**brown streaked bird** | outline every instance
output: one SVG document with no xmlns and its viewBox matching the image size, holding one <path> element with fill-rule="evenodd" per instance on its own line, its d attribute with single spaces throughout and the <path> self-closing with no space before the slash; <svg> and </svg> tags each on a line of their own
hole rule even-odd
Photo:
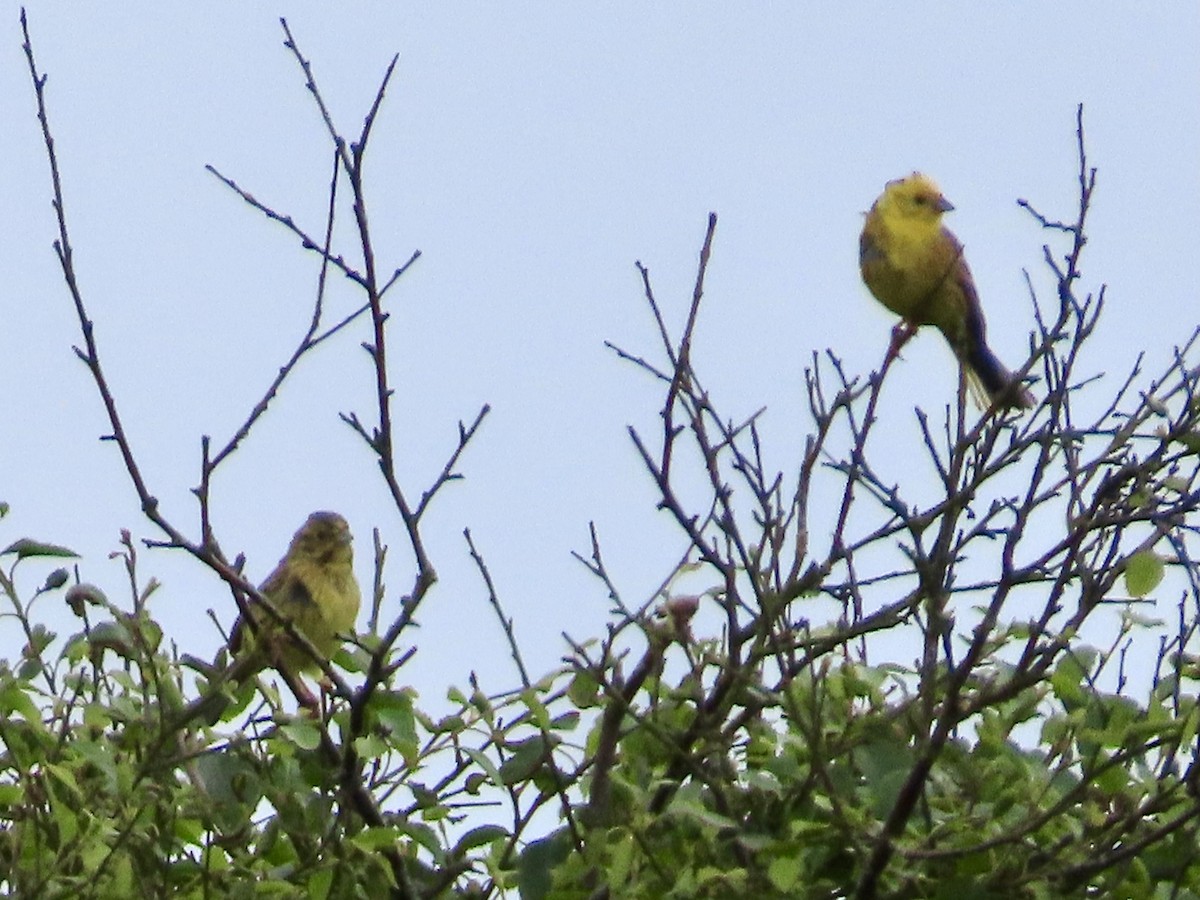
<svg viewBox="0 0 1200 900">
<path fill-rule="evenodd" d="M 339 635 L 353 630 L 361 602 L 361 593 L 353 572 L 352 536 L 346 520 L 335 512 L 314 512 L 295 534 L 284 556 L 259 590 L 281 615 L 287 618 L 325 658 L 332 656 L 339 646 Z M 310 652 L 294 641 L 266 610 L 254 611 L 256 629 L 251 629 L 241 616 L 235 624 L 229 645 L 235 657 L 235 679 L 240 679 L 269 666 L 278 668 L 280 664 L 297 673 L 312 673 L 320 668 Z"/>
<path fill-rule="evenodd" d="M 326 660 L 337 651 L 341 634 L 353 632 L 361 600 L 360 590 L 352 569 L 351 531 L 344 518 L 333 512 L 313 512 L 293 537 L 285 555 L 258 590 L 307 640 Z M 174 728 L 198 718 L 214 725 L 229 706 L 229 698 L 218 686 L 243 682 L 266 667 L 285 668 L 296 676 L 321 670 L 312 653 L 293 639 L 270 612 L 251 603 L 254 627 L 239 616 L 228 643 L 234 661 L 220 670 L 211 666 L 197 667 L 208 679 L 208 689 L 179 712 Z M 298 700 L 302 706 L 315 710 L 318 700 L 299 682 Z"/>
</svg>

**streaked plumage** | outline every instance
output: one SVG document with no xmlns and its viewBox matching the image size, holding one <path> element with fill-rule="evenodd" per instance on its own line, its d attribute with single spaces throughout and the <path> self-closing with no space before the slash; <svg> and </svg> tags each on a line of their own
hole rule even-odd
<svg viewBox="0 0 1200 900">
<path fill-rule="evenodd" d="M 269 600 L 280 614 L 287 616 L 317 650 L 328 658 L 338 649 L 338 634 L 353 632 L 361 600 L 360 590 L 354 575 L 351 532 L 344 518 L 333 512 L 317 512 L 312 514 L 294 536 L 284 557 L 259 589 L 262 595 Z M 254 634 L 242 618 L 237 619 L 229 646 L 237 659 L 240 677 L 268 666 L 278 667 L 280 662 L 296 672 L 312 672 L 318 668 L 311 655 L 293 641 L 264 609 L 254 614 L 259 633 Z"/>
<path fill-rule="evenodd" d="M 985 321 L 976 289 L 959 240 L 941 223 L 944 213 L 954 209 L 931 179 L 917 172 L 908 177 L 890 182 L 868 213 L 860 239 L 860 267 L 864 282 L 878 301 L 913 326 L 933 325 L 943 333 L 973 388 L 983 398 L 1001 407 L 1031 408 L 1033 397 L 987 347 Z"/>
</svg>

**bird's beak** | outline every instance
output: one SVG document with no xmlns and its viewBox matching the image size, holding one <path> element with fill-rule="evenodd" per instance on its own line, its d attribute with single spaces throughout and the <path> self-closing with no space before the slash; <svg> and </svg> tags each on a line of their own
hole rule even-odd
<svg viewBox="0 0 1200 900">
<path fill-rule="evenodd" d="M 939 195 L 936 205 L 936 208 L 941 212 L 948 212 L 953 210 L 956 208 L 943 196 Z"/>
</svg>

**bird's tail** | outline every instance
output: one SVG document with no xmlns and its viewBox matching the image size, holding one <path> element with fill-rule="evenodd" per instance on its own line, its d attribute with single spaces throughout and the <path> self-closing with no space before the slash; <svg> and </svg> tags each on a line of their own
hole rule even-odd
<svg viewBox="0 0 1200 900">
<path fill-rule="evenodd" d="M 969 384 L 979 400 L 987 400 L 986 405 L 994 405 L 1003 409 L 1028 409 L 1033 407 L 1034 399 L 1029 390 L 1015 379 L 1014 375 L 1000 362 L 983 341 L 975 341 L 967 350 L 963 361 Z"/>
</svg>

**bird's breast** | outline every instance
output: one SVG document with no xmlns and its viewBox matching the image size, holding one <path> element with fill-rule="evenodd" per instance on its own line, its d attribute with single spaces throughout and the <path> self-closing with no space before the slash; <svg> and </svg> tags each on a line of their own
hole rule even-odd
<svg viewBox="0 0 1200 900">
<path fill-rule="evenodd" d="M 944 269 L 930 253 L 927 241 L 905 240 L 903 235 L 888 235 L 889 240 L 873 243 L 865 240 L 861 260 L 862 276 L 869 289 L 879 302 L 894 313 L 915 324 L 935 324 L 934 310 L 940 285 L 944 278 Z"/>
</svg>

